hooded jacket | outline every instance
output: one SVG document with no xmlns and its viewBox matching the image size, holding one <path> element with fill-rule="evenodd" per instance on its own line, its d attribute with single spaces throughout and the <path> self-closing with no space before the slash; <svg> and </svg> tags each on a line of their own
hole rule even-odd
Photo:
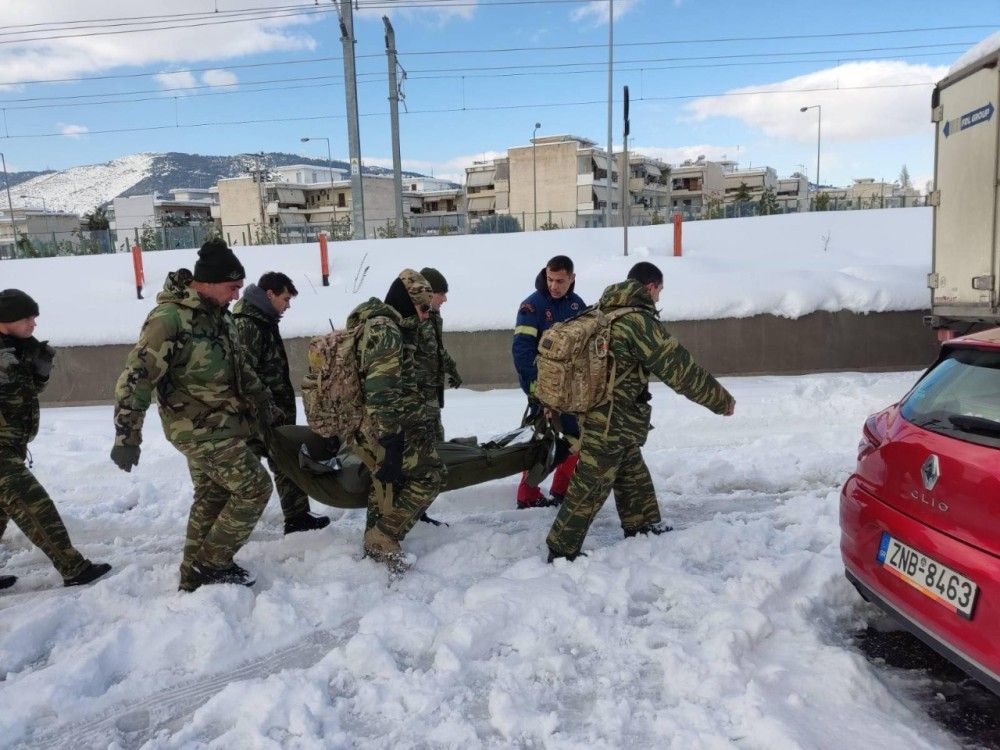
<svg viewBox="0 0 1000 750">
<path fill-rule="evenodd" d="M 23 459 L 27 444 L 34 439 L 38 432 L 40 415 L 38 395 L 48 383 L 48 377 L 39 375 L 34 366 L 34 360 L 44 346 L 34 338 L 22 339 L 7 335 L 0 335 L 0 451 L 11 450 Z"/>
<path fill-rule="evenodd" d="M 680 394 L 718 414 L 724 413 L 733 401 L 733 397 L 711 374 L 696 363 L 686 349 L 663 327 L 649 291 L 637 281 L 629 280 L 606 287 L 597 306 L 607 312 L 624 307 L 637 307 L 637 312 L 624 315 L 612 323 L 609 350 L 613 358 L 617 383 L 611 401 L 593 409 L 583 416 L 582 427 L 585 441 L 589 435 L 606 436 L 607 440 L 621 444 L 644 445 L 650 427 L 651 397 L 648 387 L 649 376 L 653 375 Z"/>
<path fill-rule="evenodd" d="M 267 297 L 265 291 L 252 283 L 246 287 L 240 300 L 236 302 L 232 311 L 233 325 L 247 364 L 255 373 L 270 393 L 281 414 L 281 424 L 295 424 L 297 415 L 294 389 L 290 377 L 287 353 L 279 329 L 280 315 Z"/>
<path fill-rule="evenodd" d="M 512 355 L 521 388 L 525 393 L 529 393 L 530 386 L 537 378 L 536 358 L 538 343 L 543 332 L 557 322 L 562 322 L 582 312 L 586 306 L 581 298 L 574 293 L 575 281 L 570 287 L 566 295 L 559 299 L 553 299 L 549 293 L 546 281 L 545 267 L 536 276 L 535 285 L 536 291 L 522 302 L 518 310 L 514 332 L 512 347 Z"/>
<path fill-rule="evenodd" d="M 193 277 L 189 270 L 182 269 L 168 274 L 163 290 L 156 296 L 157 305 L 148 315 L 135 345 L 127 357 L 126 366 L 116 384 L 114 419 L 117 445 L 140 445 L 143 420 L 155 389 L 165 435 L 173 444 L 221 440 L 250 434 L 251 412 L 262 413 L 273 408 L 273 402 L 267 390 L 246 362 L 241 348 L 236 341 L 230 317 L 226 309 L 203 297 L 190 287 Z"/>
</svg>

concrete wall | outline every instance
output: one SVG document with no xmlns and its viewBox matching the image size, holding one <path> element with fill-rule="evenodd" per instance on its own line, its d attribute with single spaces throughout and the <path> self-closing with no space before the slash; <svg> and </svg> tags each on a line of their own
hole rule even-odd
<svg viewBox="0 0 1000 750">
<path fill-rule="evenodd" d="M 749 318 L 667 323 L 667 328 L 691 351 L 696 360 L 717 375 L 788 374 L 844 370 L 879 370 L 922 369 L 932 362 L 938 351 L 935 333 L 923 325 L 921 311 L 867 314 L 817 312 L 796 320 L 764 315 Z M 111 402 L 114 384 L 123 367 L 130 346 L 118 345 L 98 347 L 71 347 L 60 349 L 49 388 L 42 394 L 44 403 L 52 405 Z M 517 382 L 510 355 L 511 330 L 446 334 L 446 345 L 456 360 L 466 386 L 478 388 L 515 387 Z M 304 371 L 308 339 L 300 338 L 286 342 L 292 369 L 292 383 L 300 384 Z"/>
</svg>

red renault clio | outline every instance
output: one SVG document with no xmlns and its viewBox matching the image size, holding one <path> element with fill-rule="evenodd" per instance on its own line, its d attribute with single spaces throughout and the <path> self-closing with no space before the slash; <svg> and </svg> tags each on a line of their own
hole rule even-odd
<svg viewBox="0 0 1000 750">
<path fill-rule="evenodd" d="M 917 637 L 1000 695 L 1000 332 L 999 328 L 945 342 L 938 360 L 900 402 L 866 419 L 855 472 L 842 488 L 840 508 L 841 550 L 847 576 L 865 599 L 882 607 Z"/>
</svg>

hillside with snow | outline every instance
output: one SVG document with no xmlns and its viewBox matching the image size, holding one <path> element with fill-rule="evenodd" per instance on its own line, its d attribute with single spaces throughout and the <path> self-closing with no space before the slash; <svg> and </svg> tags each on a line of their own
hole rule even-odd
<svg viewBox="0 0 1000 750">
<path fill-rule="evenodd" d="M 261 164 L 267 169 L 296 164 L 304 164 L 349 170 L 349 163 L 335 159 L 331 162 L 310 156 L 279 152 L 220 156 L 171 152 L 167 153 L 142 153 L 125 156 L 102 164 L 84 165 L 58 171 L 32 172 L 13 172 L 8 176 L 15 195 L 15 205 L 26 203 L 30 208 L 39 208 L 42 198 L 49 209 L 62 210 L 81 215 L 118 197 L 148 194 L 166 194 L 173 188 L 210 188 L 221 178 L 236 177 Z M 388 175 L 392 170 L 376 166 L 363 166 L 364 174 Z M 403 171 L 405 177 L 423 176 L 418 173 Z M 18 199 L 22 195 L 30 198 Z"/>
</svg>

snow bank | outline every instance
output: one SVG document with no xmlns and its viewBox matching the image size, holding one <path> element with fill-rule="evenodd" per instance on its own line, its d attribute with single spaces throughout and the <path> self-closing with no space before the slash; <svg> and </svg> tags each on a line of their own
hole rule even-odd
<svg viewBox="0 0 1000 750">
<path fill-rule="evenodd" d="M 189 595 L 176 592 L 177 570 L 191 491 L 182 457 L 166 444 L 154 419 L 147 425 L 141 465 L 129 476 L 114 470 L 105 454 L 113 439 L 109 407 L 45 410 L 34 463 L 85 555 L 114 563 L 114 574 L 89 588 L 64 591 L 44 557 L 11 528 L 0 550 L 3 571 L 22 576 L 15 588 L 0 594 L 0 733 L 4 747 L 334 747 L 759 748 L 900 747 L 941 750 L 956 745 L 905 693 L 894 695 L 848 639 L 869 611 L 843 577 L 838 548 L 837 490 L 850 471 L 864 416 L 903 395 L 916 375 L 839 375 L 725 379 L 737 399 L 737 416 L 723 420 L 654 384 L 654 430 L 645 451 L 665 517 L 678 528 L 664 537 L 623 540 L 611 502 L 599 514 L 585 545 L 589 558 L 546 566 L 543 542 L 554 512 L 514 510 L 513 478 L 446 494 L 431 509 L 449 528 L 418 524 L 405 542 L 417 564 L 403 580 L 388 587 L 385 570 L 360 556 L 363 512 L 334 511 L 330 529 L 282 538 L 279 504 L 273 499 L 239 560 L 259 574 L 254 590 L 211 586 Z M 448 434 L 489 434 L 517 420 L 524 400 L 519 391 L 456 392 L 444 413 Z"/>
<path fill-rule="evenodd" d="M 750 316 L 765 313 L 796 318 L 818 310 L 866 312 L 922 309 L 930 303 L 925 278 L 930 266 L 931 208 L 814 213 L 686 223 L 684 227 L 684 258 L 673 258 L 671 225 L 630 229 L 630 257 L 621 256 L 621 230 L 584 229 L 498 235 L 477 235 L 334 243 L 330 244 L 331 286 L 321 286 L 318 244 L 236 248 L 251 281 L 267 270 L 282 270 L 292 277 L 300 293 L 281 325 L 285 336 L 308 336 L 329 330 L 329 320 L 341 327 L 351 309 L 369 296 L 383 297 L 395 275 L 404 267 L 435 266 L 447 276 L 451 289 L 444 313 L 446 331 L 494 330 L 512 328 L 518 303 L 533 291 L 534 277 L 551 255 L 568 253 L 577 265 L 577 290 L 587 302 L 595 301 L 607 284 L 622 280 L 633 263 L 647 259 L 660 265 L 666 277 L 661 303 L 664 320 L 692 320 Z M 183 266 L 194 268 L 195 250 L 145 252 L 146 300 L 136 301 L 131 258 L 129 254 L 0 262 L 0 287 L 21 287 L 38 299 L 42 313 L 38 335 L 60 345 L 132 343 L 168 272 Z"/>
</svg>

